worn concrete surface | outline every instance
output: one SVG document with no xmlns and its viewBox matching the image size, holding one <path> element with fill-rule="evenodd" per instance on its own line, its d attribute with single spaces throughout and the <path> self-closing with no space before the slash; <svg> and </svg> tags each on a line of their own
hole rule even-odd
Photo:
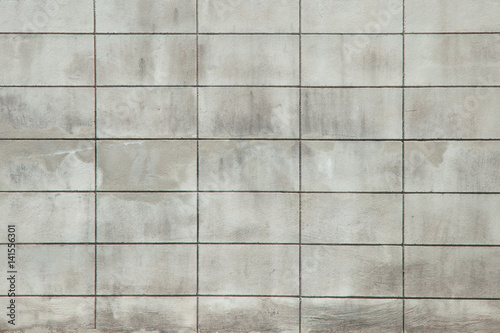
<svg viewBox="0 0 500 333">
<path fill-rule="evenodd" d="M 192 193 L 99 193 L 97 199 L 97 214 L 99 218 L 99 227 L 97 231 L 97 237 L 98 241 L 115 243 L 130 242 L 143 242 L 147 243 L 164 242 L 191 242 L 196 241 L 197 229 L 197 206 L 196 195 Z"/>
<path fill-rule="evenodd" d="M 397 35 L 307 35 L 302 38 L 301 54 L 302 58 L 302 81 L 304 85 L 317 86 L 382 86 L 399 85 L 402 80 L 402 37 Z"/>
<path fill-rule="evenodd" d="M 500 250 L 500 142 L 500 19 L 500 2 L 493 0 L 1 0 L 0 11 L 0 248 L 7 251 L 8 225 L 16 225 L 16 327 L 8 323 L 5 314 L 0 321 L 0 331 L 25 333 L 112 332 L 294 333 L 465 332 L 497 333 L 500 329 Z M 4 275 L 0 280 L 0 307 L 7 311 L 9 282 Z M 7 256 L 0 264 L 6 274 Z"/>
<path fill-rule="evenodd" d="M 200 241 L 207 242 L 236 242 L 249 243 L 253 242 L 270 243 L 293 243 L 299 241 L 299 199 L 298 194 L 292 193 L 201 193 L 199 200 L 199 233 Z"/>
<path fill-rule="evenodd" d="M 299 138 L 299 90 L 287 88 L 243 88 L 231 87 L 229 88 L 200 88 L 199 93 L 199 136 L 205 138 Z"/>
<path fill-rule="evenodd" d="M 401 248 L 390 246 L 365 246 L 355 247 L 351 246 L 306 245 L 302 247 L 302 293 L 307 296 L 394 296 L 401 296 L 402 292 L 401 261 Z"/>
<path fill-rule="evenodd" d="M 97 161 L 97 188 L 104 190 L 137 190 L 141 191 L 156 190 L 191 190 L 196 189 L 196 141 L 149 141 L 102 141 L 98 142 Z"/>
<path fill-rule="evenodd" d="M 298 36 L 280 35 L 261 36 L 253 35 L 201 35 L 199 39 L 198 61 L 199 65 L 199 83 L 203 85 L 295 85 L 299 83 L 299 40 Z"/>
<path fill-rule="evenodd" d="M 95 197 L 93 193 L 66 193 L 62 192 L 56 193 L 4 193 L 0 194 L 0 207 L 5 225 L 17 225 L 17 238 L 19 242 L 34 243 L 76 243 L 91 242 L 95 239 L 94 234 L 95 210 Z M 7 239 L 7 229 L 3 228 L 0 232 L 2 239 Z"/>
<path fill-rule="evenodd" d="M 302 88 L 301 108 L 302 122 L 302 138 L 311 139 L 402 139 L 401 117 L 402 97 L 401 89 L 388 89 L 384 88 L 374 89 L 360 88 L 342 89 Z"/>
<path fill-rule="evenodd" d="M 302 332 L 317 333 L 321 332 L 338 333 L 349 333 L 353 332 L 362 333 L 395 332 L 399 332 L 402 325 L 402 314 L 401 310 L 402 304 L 401 300 L 356 299 L 327 299 L 323 298 L 309 299 L 302 300 L 302 309 L 303 319 Z"/>
<path fill-rule="evenodd" d="M 99 272 L 97 282 L 97 293 L 104 295 L 160 295 L 183 294 L 196 294 L 196 277 L 191 272 L 196 269 L 196 245 L 156 245 L 152 246 L 142 245 L 127 246 L 119 245 L 104 245 L 97 248 L 97 268 Z"/>
<path fill-rule="evenodd" d="M 401 142 L 394 141 L 380 142 L 362 142 L 304 141 L 302 145 L 302 179 L 303 189 L 307 191 L 395 191 L 400 191 L 402 182 L 401 177 Z"/>
<path fill-rule="evenodd" d="M 298 172 L 299 166 L 299 144 L 295 141 L 287 141 L 240 140 L 236 141 L 203 141 L 199 143 L 199 185 L 202 190 L 247 190 L 274 191 L 272 190 L 294 191 L 298 190 L 299 176 Z"/>
<path fill-rule="evenodd" d="M 299 284 L 299 250 L 298 246 L 291 245 L 200 245 L 199 271 L 200 275 L 200 293 L 218 295 L 297 295 Z"/>
<path fill-rule="evenodd" d="M 97 130 L 97 136 L 101 138 L 191 138 L 196 137 L 197 120 L 196 103 L 196 88 L 99 88 L 97 92 L 98 105 L 96 114 Z"/>
<path fill-rule="evenodd" d="M 89 88 L 40 88 L 5 88 L 0 91 L 0 132 L 2 138 L 88 138 L 94 136 L 94 108 L 95 102 L 93 89 Z"/>
<path fill-rule="evenodd" d="M 302 241 L 306 243 L 379 243 L 384 244 L 401 242 L 402 238 L 401 231 L 402 224 L 401 219 L 402 212 L 401 195 L 395 194 L 357 194 L 323 193 L 311 194 L 302 194 L 301 207 L 301 215 Z"/>
<path fill-rule="evenodd" d="M 0 85 L 66 85 L 70 86 L 89 85 L 93 84 L 94 71 L 93 62 L 93 38 L 89 35 L 83 35 L 13 34 L 1 34 L 0 39 L 0 64 L 3 69 L 0 73 Z"/>
</svg>

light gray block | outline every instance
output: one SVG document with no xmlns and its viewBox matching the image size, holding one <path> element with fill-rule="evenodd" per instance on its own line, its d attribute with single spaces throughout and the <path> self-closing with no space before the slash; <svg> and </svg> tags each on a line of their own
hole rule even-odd
<svg viewBox="0 0 500 333">
<path fill-rule="evenodd" d="M 500 31 L 500 23 L 498 19 L 500 15 L 500 3 L 493 0 L 407 0 L 405 3 L 405 23 L 407 32 L 496 32 Z"/>
<path fill-rule="evenodd" d="M 200 35 L 199 40 L 199 82 L 203 85 L 295 85 L 299 83 L 299 40 L 298 36 L 230 35 Z"/>
<path fill-rule="evenodd" d="M 302 138 L 311 139 L 394 139 L 402 137 L 401 112 L 402 102 L 401 89 L 371 88 L 352 88 L 345 89 L 311 88 L 302 90 Z"/>
<path fill-rule="evenodd" d="M 0 3 L 0 32 L 85 32 L 89 33 L 93 32 L 93 0 L 56 0 L 34 1 L 2 0 Z"/>
<path fill-rule="evenodd" d="M 105 138 L 190 138 L 196 137 L 196 88 L 141 88 L 97 88 L 97 131 L 98 137 Z"/>
<path fill-rule="evenodd" d="M 0 330 L 5 332 L 14 330 L 22 332 L 47 332 L 49 328 L 53 332 L 66 332 L 70 331 L 85 332 L 90 331 L 94 326 L 94 298 L 90 297 L 20 297 L 15 299 L 16 315 L 15 326 L 7 323 L 8 317 L 0 322 Z M 9 298 L 2 298 L 6 308 Z"/>
<path fill-rule="evenodd" d="M 302 32 L 309 33 L 393 33 L 402 32 L 402 0 L 352 0 L 348 1 L 340 0 L 302 0 Z"/>
<path fill-rule="evenodd" d="M 96 49 L 97 83 L 101 85 L 187 85 L 196 83 L 196 37 L 183 35 L 98 35 L 96 42 Z"/>
<path fill-rule="evenodd" d="M 426 89 L 422 88 L 405 90 L 405 138 L 425 139 L 432 138 L 479 138 L 483 139 L 500 138 L 500 116 L 498 112 L 498 106 L 500 102 L 500 89 L 496 88 L 436 88 Z"/>
<path fill-rule="evenodd" d="M 98 242 L 196 242 L 197 226 L 197 220 L 196 215 L 197 211 L 196 194 L 190 193 L 99 193 L 97 203 L 98 225 Z"/>
<path fill-rule="evenodd" d="M 412 299 L 406 301 L 406 313 L 405 328 L 407 333 L 420 333 L 435 332 L 450 333 L 461 332 L 465 333 L 488 332 L 496 332 L 500 330 L 500 302 L 496 300 L 495 301 L 469 300 L 420 300 Z"/>
<path fill-rule="evenodd" d="M 245 88 L 231 87 L 229 88 L 201 88 L 199 92 L 200 96 L 199 103 L 200 137 L 217 138 L 299 138 L 299 90 L 294 88 Z"/>
<path fill-rule="evenodd" d="M 220 297 L 214 298 L 204 297 L 199 300 L 199 322 L 200 332 L 208 333 L 215 332 L 223 333 L 238 332 L 299 332 L 299 303 L 298 299 L 292 298 L 275 298 L 269 297 L 263 298 L 245 297 L 243 298 L 231 297 L 224 298 Z"/>
<path fill-rule="evenodd" d="M 99 190 L 136 190 L 140 191 L 163 190 L 196 190 L 196 141 L 164 141 L 148 140 L 146 141 L 98 141 L 97 174 L 97 182 Z"/>
<path fill-rule="evenodd" d="M 94 190 L 94 157 L 95 153 L 94 142 L 88 141 L 49 141 L 41 140 L 37 141 L 0 141 L 0 190 Z"/>
<path fill-rule="evenodd" d="M 199 199 L 199 211 L 200 241 L 205 242 L 258 242 L 281 243 L 291 243 L 299 241 L 299 199 L 297 194 L 283 193 L 201 193 Z"/>
<path fill-rule="evenodd" d="M 196 294 L 196 245 L 104 245 L 97 248 L 97 294 L 119 295 L 123 294 L 150 295 Z"/>
<path fill-rule="evenodd" d="M 0 198 L 0 207 L 5 225 L 16 225 L 16 241 L 20 243 L 49 243 L 82 242 L 94 242 L 94 194 L 90 193 L 1 193 Z M 7 228 L 1 228 L 0 235 L 1 239 L 7 239 Z"/>
<path fill-rule="evenodd" d="M 446 194 L 418 194 L 414 195 L 406 194 L 405 199 L 405 242 L 409 244 L 483 244 L 494 245 L 500 243 L 500 196 L 496 195 Z"/>
<path fill-rule="evenodd" d="M 96 32 L 115 32 L 126 33 L 130 32 L 143 33 L 196 33 L 196 0 L 164 0 L 160 1 L 154 0 L 96 0 Z"/>
<path fill-rule="evenodd" d="M 401 243 L 402 239 L 401 221 L 402 217 L 402 200 L 401 195 L 371 194 L 322 194 L 302 194 L 302 213 L 301 217 L 302 235 L 302 242 L 307 243 L 383 243 L 387 244 Z"/>
<path fill-rule="evenodd" d="M 3 88 L 0 92 L 0 137 L 5 138 L 94 138 L 94 90 L 90 88 Z"/>
<path fill-rule="evenodd" d="M 405 295 L 410 296 L 441 297 L 469 297 L 473 298 L 492 297 L 499 297 L 498 281 L 500 277 L 500 249 L 496 248 L 464 247 L 406 247 L 405 252 Z"/>
<path fill-rule="evenodd" d="M 199 256 L 199 292 L 203 294 L 224 295 L 297 295 L 299 286 L 299 246 L 281 245 L 200 245 Z"/>
<path fill-rule="evenodd" d="M 326 299 L 304 298 L 302 301 L 302 332 L 307 333 L 329 333 L 350 333 L 354 332 L 359 333 L 370 333 L 389 332 L 400 333 L 402 326 L 402 300 L 354 299 Z"/>
<path fill-rule="evenodd" d="M 405 39 L 405 85 L 500 85 L 500 36 L 493 34 L 476 34 L 428 35 L 408 35 Z"/>
<path fill-rule="evenodd" d="M 493 192 L 500 191 L 500 175 L 498 171 L 498 164 L 500 160 L 500 143 L 493 141 L 444 141 L 420 142 L 405 142 L 405 191 L 426 192 Z"/>
<path fill-rule="evenodd" d="M 199 146 L 199 182 L 201 190 L 248 190 L 291 191 L 298 190 L 299 172 L 298 150 L 299 150 L 298 142 L 292 141 L 241 141 L 200 141 Z"/>
<path fill-rule="evenodd" d="M 16 295 L 94 295 L 94 245 L 16 245 L 16 273 Z M 2 290 L 2 295 L 6 295 L 10 284 L 5 277 L 0 283 Z"/>
<path fill-rule="evenodd" d="M 92 85 L 94 81 L 94 65 L 93 36 L 89 35 L 42 35 L 26 34 L 22 35 L 9 34 L 0 36 L 0 67 L 4 70 L 0 71 L 0 85 Z"/>
<path fill-rule="evenodd" d="M 196 332 L 196 298 L 180 297 L 106 297 L 97 299 L 97 329 L 103 332 L 127 332 L 144 330 L 154 332 L 173 332 L 192 333 Z"/>
<path fill-rule="evenodd" d="M 402 85 L 402 43 L 401 36 L 392 35 L 306 35 L 302 37 L 302 84 L 313 86 L 375 86 Z"/>
<path fill-rule="evenodd" d="M 401 247 L 393 246 L 335 246 L 303 245 L 302 250 L 302 295 L 311 296 L 401 296 L 402 292 L 402 258 Z"/>
<path fill-rule="evenodd" d="M 401 142 L 392 141 L 386 142 L 375 141 L 363 142 L 302 141 L 302 183 L 304 191 L 401 191 L 402 158 L 401 153 Z"/>
<path fill-rule="evenodd" d="M 297 33 L 299 30 L 299 1 L 294 0 L 201 0 L 198 2 L 199 10 L 199 28 L 200 32 L 229 33 Z"/>
</svg>

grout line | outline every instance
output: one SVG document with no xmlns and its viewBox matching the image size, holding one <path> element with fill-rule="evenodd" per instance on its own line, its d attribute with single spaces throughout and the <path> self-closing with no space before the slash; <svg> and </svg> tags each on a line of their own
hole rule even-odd
<svg viewBox="0 0 500 333">
<path fill-rule="evenodd" d="M 97 59 L 96 58 L 97 51 L 96 50 L 96 0 L 93 0 L 93 34 L 94 60 L 93 64 L 94 68 L 94 113 L 94 329 L 97 329 L 97 280 L 98 282 L 97 273 L 98 275 L 97 268 L 97 211 L 97 150 L 98 149 L 97 144 L 97 75 L 96 70 L 97 66 L 96 63 Z"/>
<path fill-rule="evenodd" d="M 299 0 L 299 48 L 298 52 L 299 66 L 299 99 L 298 103 L 299 117 L 299 175 L 299 192 L 298 196 L 299 204 L 299 227 L 298 225 L 299 231 L 299 275 L 299 333 L 303 332 L 302 331 L 302 2 L 303 1 Z"/>
<path fill-rule="evenodd" d="M 199 88 L 278 88 L 326 89 L 392 89 L 403 88 L 403 85 L 322 85 L 306 85 L 302 86 L 296 85 L 240 85 L 236 84 L 230 85 L 189 85 L 184 85 L 95 85 L 97 86 L 91 85 L 0 85 L 0 88 L 95 88 L 93 87 L 102 88 Z M 500 88 L 500 85 L 405 85 L 405 88 L 417 89 L 418 88 Z"/>
<path fill-rule="evenodd" d="M 100 36 L 125 36 L 129 35 L 134 36 L 184 36 L 205 35 L 228 36 L 298 36 L 301 34 L 307 36 L 362 36 L 366 35 L 383 36 L 398 36 L 403 34 L 400 32 L 327 32 L 276 32 L 272 33 L 258 32 L 24 32 L 20 31 L 18 32 L 0 32 L 0 35 L 66 35 L 70 36 L 75 35 L 91 36 L 95 35 Z M 454 31 L 436 32 L 422 32 L 403 32 L 407 35 L 495 35 L 500 34 L 500 31 L 472 31 L 458 32 Z"/>
<path fill-rule="evenodd" d="M 405 319 L 406 321 L 405 296 L 406 296 L 405 291 L 405 83 L 406 85 L 405 76 L 405 68 L 406 64 L 405 53 L 405 39 L 406 35 L 405 16 L 406 15 L 405 8 L 405 0 L 402 0 L 402 109 L 401 113 L 402 119 L 402 185 L 402 196 L 401 200 L 402 204 L 402 248 L 401 246 L 402 254 L 401 252 L 402 258 L 402 332 L 406 332 L 406 326 Z"/>
<path fill-rule="evenodd" d="M 181 193 L 249 193 L 274 194 L 340 194 L 381 195 L 402 195 L 403 191 L 380 191 L 376 192 L 370 191 L 290 191 L 249 190 L 180 190 L 111 190 L 32 190 L 0 190 L 0 193 L 10 193 L 14 194 L 21 193 L 82 193 L 86 194 L 93 193 L 147 193 L 151 194 L 156 193 L 172 194 Z M 417 192 L 405 191 L 404 195 L 499 195 L 500 192 L 431 192 L 425 191 Z"/>
<path fill-rule="evenodd" d="M 454 297 L 424 296 L 405 296 L 404 298 L 399 296 L 394 297 L 390 296 L 355 296 L 349 295 L 351 296 L 303 296 L 303 298 L 315 298 L 338 299 L 390 299 L 399 300 L 397 299 L 405 300 L 409 299 L 414 300 L 468 300 L 472 301 L 475 300 L 496 301 L 500 300 L 500 298 L 483 298 L 473 297 L 469 298 L 465 297 Z M 268 297 L 274 297 L 273 295 Z M 208 297 L 213 297 L 212 295 Z"/>
<path fill-rule="evenodd" d="M 424 138 L 420 139 L 374 138 L 361 139 L 348 138 L 325 138 L 327 139 L 319 138 L 274 138 L 223 138 L 182 138 L 184 137 L 177 138 L 173 137 L 169 138 L 146 138 L 142 137 L 120 138 L 97 138 L 91 137 L 93 138 L 0 138 L 0 142 L 5 141 L 164 141 L 244 141 L 298 141 L 321 142 L 428 142 L 435 141 L 444 142 L 448 141 L 469 142 L 476 142 L 487 141 L 496 142 L 500 141 L 500 138 Z"/>
<path fill-rule="evenodd" d="M 16 294 L 16 297 L 36 297 L 45 298 L 43 297 L 72 298 L 78 297 L 87 298 L 124 298 L 128 297 L 147 298 L 216 298 L 226 298 L 230 297 L 243 298 L 292 298 L 297 299 L 300 295 L 263 295 L 257 294 L 253 295 L 247 294 L 201 294 L 197 295 L 193 294 L 100 294 L 96 295 L 90 294 L 68 294 L 64 295 L 52 294 L 26 294 L 22 295 Z M 434 296 L 407 296 L 403 299 L 410 300 L 434 300 L 457 301 L 500 301 L 500 298 L 496 297 L 456 297 Z M 327 295 L 329 296 L 307 295 L 302 295 L 301 298 L 312 299 L 362 299 L 385 300 L 402 300 L 402 296 L 356 296 L 352 295 L 344 296 Z M 0 295 L 0 298 L 7 298 L 7 295 Z"/>
<path fill-rule="evenodd" d="M 200 242 L 200 234 L 199 201 L 200 197 L 199 186 L 199 167 L 200 163 L 199 146 L 199 142 L 200 137 L 199 132 L 199 2 L 200 1 L 196 0 L 195 18 L 196 32 L 196 141 L 197 157 L 196 166 L 197 170 L 196 181 L 196 203 L 197 207 L 196 218 L 196 295 L 199 296 L 199 287 L 200 276 L 199 272 Z M 199 297 L 196 297 L 196 332 L 200 332 L 199 321 Z"/>
<path fill-rule="evenodd" d="M 318 243 L 300 242 L 292 243 L 264 242 L 198 242 L 192 241 L 194 242 L 96 242 L 16 242 L 16 245 L 23 246 L 93 246 L 97 245 L 102 246 L 125 246 L 134 245 L 138 246 L 145 245 L 169 246 L 186 245 L 198 245 L 221 246 L 231 246 L 235 245 L 244 246 L 317 246 L 344 247 L 360 246 L 367 247 L 401 247 L 402 243 Z M 417 243 L 409 244 L 405 243 L 405 247 L 460 247 L 483 248 L 499 248 L 500 244 L 445 244 L 437 243 L 433 244 L 425 243 Z M 0 245 L 3 246 L 10 244 L 3 242 Z"/>
</svg>

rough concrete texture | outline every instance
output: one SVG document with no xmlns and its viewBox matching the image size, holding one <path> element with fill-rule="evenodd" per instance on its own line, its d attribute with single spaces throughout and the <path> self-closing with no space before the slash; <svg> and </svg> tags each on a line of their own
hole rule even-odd
<svg viewBox="0 0 500 333">
<path fill-rule="evenodd" d="M 4 255 L 0 261 L 0 331 L 27 333 L 109 332 L 298 333 L 359 333 L 500 332 L 500 70 L 500 0 L 0 0 L 0 249 Z M 15 242 L 15 256 L 6 257 Z"/>
</svg>

